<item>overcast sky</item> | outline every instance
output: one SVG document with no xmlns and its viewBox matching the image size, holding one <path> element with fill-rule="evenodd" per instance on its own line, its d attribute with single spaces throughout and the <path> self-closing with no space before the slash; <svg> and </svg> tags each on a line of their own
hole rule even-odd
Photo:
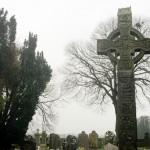
<svg viewBox="0 0 150 150">
<path fill-rule="evenodd" d="M 127 7 L 131 7 L 133 16 L 138 15 L 148 17 L 150 17 L 150 0 L 0 0 L 0 5 L 8 11 L 10 16 L 15 15 L 17 20 L 17 43 L 23 43 L 24 39 L 28 37 L 28 33 L 32 32 L 38 35 L 38 43 L 37 50 L 43 50 L 46 58 L 48 62 L 51 66 L 54 72 L 63 64 L 65 60 L 64 49 L 69 42 L 78 40 L 79 41 L 88 39 L 94 31 L 100 22 L 104 21 L 112 17 L 116 17 L 117 15 L 118 8 Z M 83 129 L 86 133 L 90 133 L 94 129 L 99 135 L 103 135 L 108 130 L 114 131 L 115 123 L 115 117 L 114 110 L 112 105 L 107 106 L 104 112 L 96 112 L 91 109 L 84 106 L 80 104 L 74 102 L 67 104 L 63 105 L 63 108 L 59 108 L 57 124 L 54 131 L 56 133 L 80 133 Z M 138 108 L 137 112 L 137 116 L 146 115 L 150 115 L 150 110 L 147 110 L 150 106 L 146 105 L 144 109 Z"/>
</svg>

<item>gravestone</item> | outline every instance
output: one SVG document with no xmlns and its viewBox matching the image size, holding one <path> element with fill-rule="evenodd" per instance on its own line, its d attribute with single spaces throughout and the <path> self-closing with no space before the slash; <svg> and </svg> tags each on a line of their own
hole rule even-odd
<svg viewBox="0 0 150 150">
<path fill-rule="evenodd" d="M 40 146 L 40 136 L 39 129 L 37 129 L 37 132 L 34 136 L 36 144 L 36 146 Z"/>
<path fill-rule="evenodd" d="M 150 136 L 148 132 L 146 132 L 144 136 L 144 145 L 145 147 L 149 147 L 150 149 Z"/>
<path fill-rule="evenodd" d="M 50 149 L 54 149 L 54 150 L 58 149 L 61 145 L 60 144 L 60 136 L 54 133 L 52 133 L 51 135 L 50 133 L 50 138 L 49 143 L 50 141 L 49 145 Z"/>
<path fill-rule="evenodd" d="M 41 137 L 42 137 L 41 140 L 41 144 L 46 144 L 46 139 L 47 135 L 45 131 L 43 131 Z"/>
<path fill-rule="evenodd" d="M 64 140 L 62 143 L 62 150 L 67 150 L 67 142 Z"/>
<path fill-rule="evenodd" d="M 77 138 L 73 135 L 68 135 L 66 139 L 67 144 L 66 147 L 67 150 L 76 150 L 77 148 Z"/>
<path fill-rule="evenodd" d="M 105 145 L 109 143 L 114 144 L 115 144 L 116 139 L 115 134 L 111 131 L 107 131 L 105 134 L 104 143 Z"/>
<path fill-rule="evenodd" d="M 88 150 L 89 147 L 88 136 L 85 132 L 86 131 L 82 131 L 80 135 L 79 133 L 78 142 L 78 147 L 81 147 L 85 149 L 86 150 Z"/>
<path fill-rule="evenodd" d="M 98 39 L 97 42 L 97 50 L 98 54 L 103 55 L 107 55 L 110 59 L 113 62 L 117 64 L 118 89 L 117 113 L 117 124 L 118 130 L 117 130 L 119 149 L 122 150 L 137 150 L 137 131 L 136 112 L 135 93 L 134 70 L 134 64 L 138 62 L 144 55 L 145 54 L 150 54 L 150 39 L 146 38 L 144 38 L 142 34 L 137 30 L 132 27 L 132 18 L 131 7 L 127 8 L 123 8 L 118 10 L 118 28 L 111 33 L 107 38 L 108 39 Z M 134 52 L 138 52 L 138 53 L 134 58 Z M 119 57 L 116 57 L 112 54 L 115 54 Z"/>
<path fill-rule="evenodd" d="M 106 144 L 108 145 L 104 145 L 104 150 L 118 150 L 120 149 L 116 146 L 110 143 Z"/>
<path fill-rule="evenodd" d="M 89 148 L 94 148 L 94 149 L 98 148 L 98 135 L 95 131 L 91 131 L 93 132 L 89 134 Z"/>
<path fill-rule="evenodd" d="M 46 139 L 47 135 L 45 131 L 43 131 L 41 137 L 41 139 L 40 150 L 47 150 Z"/>
</svg>

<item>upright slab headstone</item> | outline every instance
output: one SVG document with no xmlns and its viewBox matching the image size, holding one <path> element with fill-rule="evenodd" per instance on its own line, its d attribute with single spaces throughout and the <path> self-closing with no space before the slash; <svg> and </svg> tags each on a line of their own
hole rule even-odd
<svg viewBox="0 0 150 150">
<path fill-rule="evenodd" d="M 97 40 L 97 50 L 98 54 L 103 55 L 108 55 L 111 61 L 115 62 L 117 65 L 118 88 L 118 98 L 117 107 L 118 131 L 117 136 L 118 134 L 118 139 L 119 149 L 122 150 L 137 150 L 137 131 L 136 112 L 135 93 L 134 70 L 134 64 L 138 62 L 144 55 L 145 54 L 150 54 L 150 39 L 146 38 L 144 38 L 142 34 L 137 30 L 132 27 L 132 18 L 131 7 L 127 8 L 123 8 L 118 10 L 118 28 L 110 34 L 107 38 L 108 39 L 101 39 Z M 135 52 L 139 52 L 139 54 L 134 57 L 133 57 Z M 113 57 L 115 56 L 111 53 L 115 53 L 118 57 L 119 58 Z"/>
<path fill-rule="evenodd" d="M 85 149 L 86 150 L 90 149 L 89 148 L 89 146 L 88 135 L 84 132 L 86 131 L 82 131 L 82 132 L 83 133 L 79 134 L 78 143 L 78 147 L 81 147 Z"/>
<path fill-rule="evenodd" d="M 49 144 L 50 146 L 49 145 L 50 149 L 57 149 L 61 146 L 60 143 L 60 136 L 54 133 L 53 133 L 51 134 L 50 135 L 50 139 L 49 143 L 50 142 Z"/>
<path fill-rule="evenodd" d="M 76 150 L 77 148 L 77 138 L 73 135 L 68 135 L 66 138 L 67 145 L 66 148 L 68 150 Z"/>
<path fill-rule="evenodd" d="M 97 149 L 98 147 L 98 135 L 95 131 L 91 131 L 93 132 L 89 134 L 89 148 Z"/>
</svg>

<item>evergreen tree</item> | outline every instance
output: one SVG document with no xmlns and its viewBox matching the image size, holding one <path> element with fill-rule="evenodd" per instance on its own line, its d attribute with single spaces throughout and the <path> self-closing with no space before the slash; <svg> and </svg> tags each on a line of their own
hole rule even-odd
<svg viewBox="0 0 150 150">
<path fill-rule="evenodd" d="M 29 122 L 32 120 L 32 117 L 35 113 L 36 107 L 39 101 L 39 97 L 44 91 L 48 82 L 50 81 L 51 77 L 51 73 L 52 71 L 46 61 L 43 55 L 43 52 L 39 53 L 35 52 L 37 41 L 37 36 L 29 32 L 29 39 L 24 41 L 24 45 L 21 50 L 19 55 L 18 55 L 15 45 L 16 26 L 16 22 L 15 17 L 11 17 L 9 21 L 7 19 L 7 13 L 3 8 L 0 12 L 0 149 L 5 150 L 10 149 L 11 144 L 14 143 L 20 144 L 23 140 L 27 130 Z"/>
</svg>

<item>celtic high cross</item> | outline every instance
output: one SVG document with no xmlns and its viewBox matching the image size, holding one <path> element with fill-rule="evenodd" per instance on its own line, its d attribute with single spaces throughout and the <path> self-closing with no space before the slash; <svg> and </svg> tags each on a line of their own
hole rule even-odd
<svg viewBox="0 0 150 150">
<path fill-rule="evenodd" d="M 145 54 L 150 54 L 150 39 L 146 38 L 144 38 L 142 34 L 137 30 L 133 28 L 132 27 L 132 17 L 131 8 L 129 7 L 127 8 L 122 8 L 118 10 L 118 28 L 111 33 L 107 38 L 108 39 L 98 39 L 97 42 L 97 53 L 100 55 L 107 55 L 110 59 L 112 61 L 117 63 L 117 67 L 118 87 L 118 102 L 117 106 L 118 130 L 118 138 L 119 150 L 137 150 L 137 133 L 136 110 L 135 93 L 134 70 L 134 64 L 138 62 L 144 55 Z M 113 56 L 114 51 L 116 53 L 118 57 Z M 135 56 L 133 55 L 137 52 L 138 52 Z"/>
</svg>

